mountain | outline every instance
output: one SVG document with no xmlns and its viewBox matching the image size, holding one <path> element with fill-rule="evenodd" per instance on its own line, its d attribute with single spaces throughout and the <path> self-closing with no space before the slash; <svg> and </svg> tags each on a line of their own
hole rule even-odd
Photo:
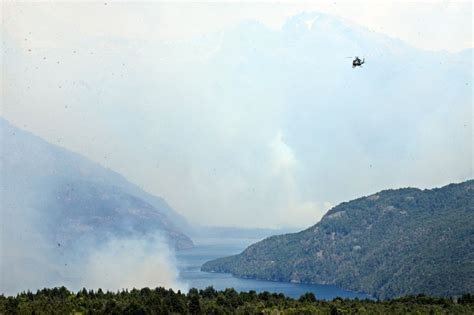
<svg viewBox="0 0 474 315">
<path fill-rule="evenodd" d="M 186 225 L 186 221 L 169 206 L 162 198 L 149 194 L 127 180 L 119 174 L 103 167 L 78 154 L 49 143 L 30 133 L 15 127 L 5 120 L 0 118 L 1 146 L 2 151 L 0 168 L 1 180 L 0 184 L 2 216 L 19 225 L 23 222 L 28 232 L 34 227 L 38 229 L 37 233 L 52 243 L 71 249 L 81 242 L 101 242 L 112 237 L 129 236 L 144 236 L 154 233 L 160 233 L 176 249 L 193 247 L 192 240 L 181 231 Z"/>
<path fill-rule="evenodd" d="M 240 277 L 293 282 L 335 284 L 347 289 L 363 291 L 382 299 L 411 294 L 426 294 L 440 296 L 460 295 L 474 291 L 474 179 L 464 182 L 430 190 L 410 188 L 384 191 L 341 204 L 333 208 L 315 225 L 301 232 L 270 237 L 249 247 L 241 254 L 214 260 L 204 264 L 201 270 L 212 272 L 228 272 Z"/>
<path fill-rule="evenodd" d="M 466 180 L 472 177 L 472 48 L 458 53 L 425 51 L 333 16 L 319 13 L 304 13 L 293 16 L 278 30 L 255 21 L 245 21 L 200 38 L 163 41 L 160 36 L 132 37 L 63 35 L 72 41 L 59 47 L 47 45 L 25 32 L 28 42 L 5 39 L 4 78 L 13 85 L 3 97 L 4 116 L 39 129 L 46 125 L 69 134 L 83 133 L 76 143 L 88 148 L 88 138 L 103 145 L 101 152 L 117 165 L 131 152 L 137 157 L 134 174 L 150 174 L 149 178 L 167 178 L 148 185 L 166 193 L 180 209 L 192 209 L 186 215 L 201 225 L 262 226 L 254 217 L 266 217 L 265 226 L 303 226 L 320 219 L 329 204 L 333 205 L 385 187 L 436 187 L 444 183 Z M 351 68 L 354 55 L 366 60 L 362 68 Z M 27 51 L 31 42 L 42 48 Z"/>
</svg>

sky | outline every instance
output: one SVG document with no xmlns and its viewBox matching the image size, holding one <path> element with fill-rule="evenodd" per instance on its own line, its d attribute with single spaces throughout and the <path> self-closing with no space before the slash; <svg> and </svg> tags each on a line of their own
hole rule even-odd
<svg viewBox="0 0 474 315">
<path fill-rule="evenodd" d="M 213 225 L 272 227 L 285 226 L 303 227 L 316 222 L 331 207 L 340 202 L 383 189 L 407 186 L 432 187 L 472 178 L 472 114 L 472 97 L 466 91 L 472 83 L 472 70 L 461 67 L 449 57 L 465 49 L 472 49 L 472 3 L 451 1 L 433 2 L 279 2 L 147 3 L 117 2 L 66 2 L 2 3 L 2 98 L 1 115 L 16 125 L 59 145 L 84 155 L 120 173 L 149 192 L 163 197 L 180 213 L 194 223 Z M 455 66 L 457 70 L 441 69 L 466 86 L 449 86 L 437 71 L 432 79 L 448 89 L 445 94 L 437 94 L 415 109 L 409 99 L 420 97 L 427 86 L 421 82 L 412 82 L 380 60 L 387 68 L 366 70 L 367 88 L 362 87 L 359 96 L 375 95 L 377 99 L 384 99 L 383 92 L 391 93 L 387 106 L 379 113 L 374 103 L 359 111 L 341 106 L 352 101 L 349 95 L 329 107 L 307 103 L 314 94 L 307 78 L 313 78 L 319 88 L 324 88 L 325 79 L 338 88 L 355 81 L 350 68 L 342 75 L 323 72 L 327 77 L 317 81 L 318 65 L 310 63 L 305 73 L 305 46 L 294 50 L 284 64 L 279 60 L 269 62 L 266 76 L 255 69 L 268 63 L 261 55 L 247 55 L 243 39 L 235 31 L 242 27 L 252 30 L 255 42 L 271 42 L 272 34 L 278 34 L 289 18 L 302 12 L 321 12 L 342 18 L 350 25 L 359 25 L 373 32 L 357 33 L 371 38 L 374 32 L 398 39 L 419 50 L 412 51 L 396 41 L 385 44 L 392 50 L 400 49 L 433 65 L 430 54 L 437 52 Z M 445 95 L 452 97 L 452 110 L 444 104 L 428 107 Z M 294 84 L 284 77 L 293 77 L 302 84 L 286 91 L 280 87 Z M 271 32 L 266 31 L 251 23 L 242 25 L 245 20 L 256 20 Z M 412 107 L 391 108 L 403 99 Z M 393 94 L 395 81 L 405 93 Z M 330 136 L 323 136 L 333 125 L 339 128 Z M 247 72 L 262 80 L 258 83 L 248 79 Z M 220 41 L 222 34 L 230 34 L 228 42 Z M 407 130 L 387 131 L 401 125 Z M 368 55 L 376 58 L 377 51 L 364 52 Z M 255 66 L 249 70 L 244 67 L 247 61 Z M 313 116 L 318 123 L 307 122 Z M 274 71 L 283 76 L 271 76 Z"/>
<path fill-rule="evenodd" d="M 288 17 L 303 12 L 322 12 L 341 17 L 370 29 L 405 41 L 418 48 L 429 50 L 438 50 L 457 51 L 473 47 L 472 30 L 472 1 L 300 1 L 244 1 L 240 2 L 228 1 L 195 2 L 191 1 L 161 2 L 157 1 L 145 2 L 92 1 L 82 2 L 77 1 L 16 3 L 6 1 L 2 3 L 2 17 L 4 30 L 11 36 L 22 37 L 34 27 L 38 45 L 60 45 L 68 43 L 66 38 L 58 33 L 75 32 L 73 38 L 92 36 L 111 36 L 147 39 L 180 40 L 187 39 L 224 29 L 244 19 L 255 19 L 274 29 L 281 28 Z"/>
</svg>

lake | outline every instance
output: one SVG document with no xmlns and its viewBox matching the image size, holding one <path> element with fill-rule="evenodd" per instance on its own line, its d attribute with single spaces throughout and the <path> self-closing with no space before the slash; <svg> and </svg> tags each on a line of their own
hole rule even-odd
<svg viewBox="0 0 474 315">
<path fill-rule="evenodd" d="M 221 290 L 232 287 L 238 291 L 245 291 L 254 290 L 258 292 L 266 291 L 284 294 L 291 297 L 296 298 L 307 292 L 313 292 L 318 299 L 330 300 L 336 297 L 349 298 L 357 298 L 362 299 L 371 297 L 363 293 L 344 290 L 333 285 L 305 284 L 282 282 L 265 281 L 248 279 L 240 279 L 230 274 L 201 272 L 200 267 L 205 262 L 217 258 L 240 253 L 249 245 L 259 240 L 251 239 L 206 239 L 204 240 L 195 240 L 196 245 L 193 249 L 179 251 L 176 256 L 180 275 L 180 279 L 191 287 L 202 289 L 212 285 L 215 289 Z"/>
</svg>

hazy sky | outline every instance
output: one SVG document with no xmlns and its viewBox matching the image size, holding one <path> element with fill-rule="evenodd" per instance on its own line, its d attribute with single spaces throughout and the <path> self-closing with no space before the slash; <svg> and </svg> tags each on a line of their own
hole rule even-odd
<svg viewBox="0 0 474 315">
<path fill-rule="evenodd" d="M 256 3 L 251 1 L 211 1 L 207 3 L 188 1 L 165 2 L 153 1 L 149 2 L 79 1 L 45 2 L 24 3 L 2 2 L 4 31 L 20 40 L 33 29 L 37 45 L 64 45 L 68 37 L 107 36 L 148 39 L 166 39 L 173 40 L 186 39 L 227 28 L 243 19 L 255 19 L 275 29 L 281 28 L 287 18 L 298 13 L 315 11 L 327 13 L 341 17 L 364 26 L 371 30 L 404 40 L 421 49 L 456 51 L 473 47 L 472 30 L 472 1 L 288 1 L 260 1 Z M 70 32 L 76 33 L 65 37 L 60 36 Z"/>
<path fill-rule="evenodd" d="M 297 87 L 284 93 L 278 88 L 285 78 L 260 77 L 272 82 L 245 83 L 245 69 L 231 68 L 221 54 L 210 68 L 192 60 L 194 55 L 214 57 L 216 51 L 228 51 L 231 60 L 251 58 L 230 47 L 213 46 L 220 33 L 235 29 L 243 19 L 257 20 L 275 32 L 279 31 L 288 18 L 302 12 L 318 11 L 341 17 L 376 32 L 400 39 L 421 50 L 445 50 L 452 53 L 473 47 L 472 34 L 472 3 L 451 1 L 406 3 L 353 2 L 231 3 L 119 3 L 103 1 L 99 2 L 24 3 L 2 2 L 2 115 L 14 124 L 115 170 L 145 189 L 163 197 L 176 209 L 192 221 L 200 224 L 263 226 L 293 225 L 304 226 L 315 223 L 331 205 L 385 188 L 405 185 L 430 187 L 472 177 L 472 131 L 472 98 L 464 96 L 472 81 L 472 71 L 453 76 L 463 84 L 463 91 L 456 86 L 447 87 L 446 95 L 461 95 L 447 116 L 445 107 L 430 107 L 421 100 L 419 108 L 408 107 L 398 111 L 388 105 L 380 112 L 373 113 L 375 106 L 352 112 L 337 105 L 310 109 L 320 119 L 315 126 L 293 126 L 291 116 L 303 122 L 305 118 L 293 104 L 305 104 L 305 95 L 312 95 L 311 86 L 306 90 Z M 398 91 L 382 84 L 389 85 L 395 77 L 402 82 L 403 93 L 390 95 L 392 103 L 419 97 L 418 91 L 388 67 L 382 80 L 368 65 L 367 75 L 372 87 L 360 92 L 383 98 L 382 91 Z M 300 72 L 306 57 L 302 48 L 301 55 L 290 55 L 286 75 L 307 83 L 318 72 L 293 73 L 291 64 Z M 355 80 L 350 66 L 343 76 L 330 76 L 328 81 L 344 86 Z M 318 132 L 332 130 L 331 125 L 341 128 L 327 139 Z M 256 28 L 254 38 L 268 40 L 266 33 Z M 238 38 L 232 42 L 239 50 L 245 41 Z M 267 62 L 258 54 L 255 68 Z M 390 132 L 383 128 L 397 128 L 401 124 L 403 131 Z M 402 149 L 393 154 L 389 145 Z M 343 159 L 353 154 L 353 162 Z M 324 78 L 316 84 L 324 87 Z M 420 91 L 427 87 L 420 82 Z"/>
</svg>

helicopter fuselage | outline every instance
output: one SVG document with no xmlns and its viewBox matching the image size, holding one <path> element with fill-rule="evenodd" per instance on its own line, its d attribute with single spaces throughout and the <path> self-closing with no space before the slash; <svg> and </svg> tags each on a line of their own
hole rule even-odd
<svg viewBox="0 0 474 315">
<path fill-rule="evenodd" d="M 358 58 L 357 58 L 354 60 L 353 61 L 352 67 L 354 68 L 358 66 L 360 67 L 361 66 L 365 63 L 365 58 L 362 60 L 361 60 Z"/>
</svg>

